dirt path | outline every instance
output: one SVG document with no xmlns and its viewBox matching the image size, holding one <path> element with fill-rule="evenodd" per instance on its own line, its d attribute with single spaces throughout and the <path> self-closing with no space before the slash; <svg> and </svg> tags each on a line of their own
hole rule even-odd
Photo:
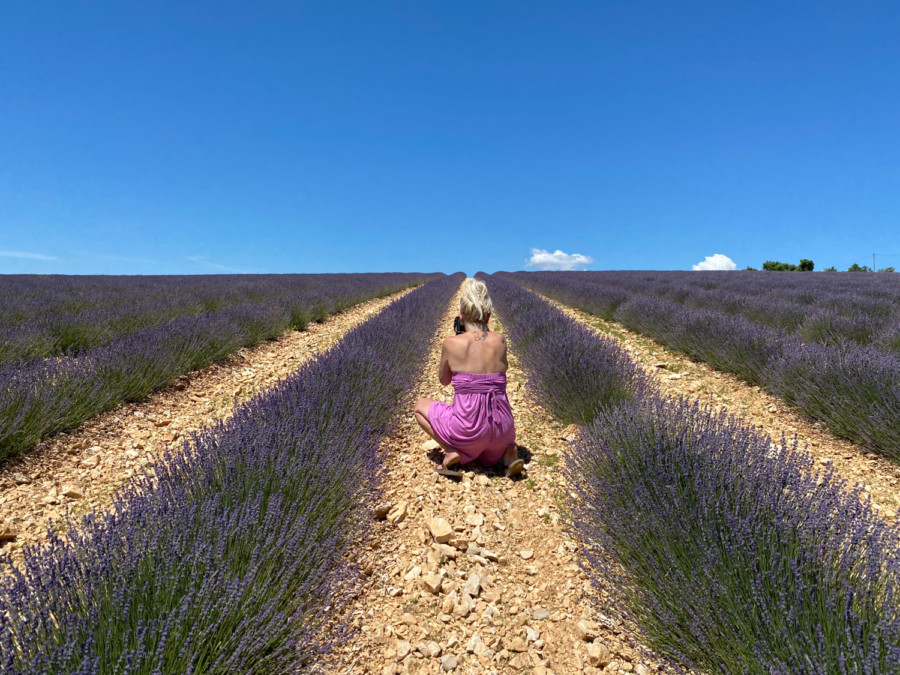
<svg viewBox="0 0 900 675">
<path fill-rule="evenodd" d="M 161 451 L 192 431 L 231 415 L 235 402 L 248 399 L 252 394 L 273 384 L 336 343 L 350 330 L 414 289 L 407 289 L 391 295 L 369 301 L 328 317 L 324 322 L 311 324 L 306 331 L 290 331 L 278 339 L 240 350 L 224 361 L 183 376 L 174 385 L 154 392 L 143 402 L 122 404 L 87 421 L 74 430 L 49 438 L 32 451 L 7 461 L 0 468 L 0 539 L 4 551 L 10 551 L 14 562 L 21 561 L 21 551 L 24 546 L 46 538 L 46 518 L 61 522 L 67 509 L 76 516 L 109 505 L 112 494 L 137 472 L 152 471 L 150 453 Z"/>
<path fill-rule="evenodd" d="M 559 309 L 601 334 L 619 340 L 630 356 L 654 378 L 663 393 L 674 396 L 700 397 L 727 408 L 732 413 L 742 416 L 750 423 L 762 429 L 774 439 L 780 439 L 783 433 L 789 443 L 796 436 L 800 448 L 806 447 L 822 465 L 832 461 L 836 473 L 852 483 L 862 483 L 873 504 L 887 520 L 893 522 L 900 506 L 900 466 L 879 455 L 865 451 L 858 446 L 829 432 L 821 423 L 811 422 L 789 407 L 779 398 L 730 374 L 717 371 L 705 364 L 694 361 L 616 323 L 607 321 L 541 296 Z"/>
<path fill-rule="evenodd" d="M 384 521 L 373 515 L 371 543 L 358 554 L 368 578 L 348 612 L 357 635 L 342 646 L 325 668 L 331 673 L 535 673 L 658 672 L 654 660 L 643 656 L 607 618 L 591 613 L 584 592 L 588 582 L 575 561 L 578 543 L 568 538 L 559 521 L 562 490 L 560 468 L 567 430 L 528 398 L 524 376 L 513 353 L 509 355 L 508 392 L 517 427 L 517 440 L 528 463 L 526 475 L 514 480 L 504 478 L 498 469 L 473 468 L 458 482 L 436 476 L 432 469 L 440 455 L 409 413 L 394 436 L 386 441 L 389 482 L 381 513 L 391 507 Z M 451 402 L 453 388 L 440 386 L 436 377 L 441 341 L 450 331 L 458 303 L 457 295 L 432 342 L 433 352 L 417 387 L 417 395 Z"/>
</svg>

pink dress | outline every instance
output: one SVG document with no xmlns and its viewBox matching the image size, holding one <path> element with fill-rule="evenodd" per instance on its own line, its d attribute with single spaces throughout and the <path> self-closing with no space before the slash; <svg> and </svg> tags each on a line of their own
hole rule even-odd
<svg viewBox="0 0 900 675">
<path fill-rule="evenodd" d="M 511 408 L 506 395 L 506 373 L 456 373 L 451 376 L 454 389 L 454 399 L 452 405 L 436 401 L 431 403 L 428 412 L 428 419 L 437 436 L 448 446 L 460 454 L 460 464 L 466 464 L 478 459 L 487 467 L 499 462 L 508 447 L 515 442 L 516 436 Z"/>
</svg>

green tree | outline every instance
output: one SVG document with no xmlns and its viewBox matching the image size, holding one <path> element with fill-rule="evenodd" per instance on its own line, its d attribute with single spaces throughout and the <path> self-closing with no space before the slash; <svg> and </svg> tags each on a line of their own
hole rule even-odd
<svg viewBox="0 0 900 675">
<path fill-rule="evenodd" d="M 802 271 L 813 271 L 814 267 L 814 262 L 809 259 L 800 259 L 799 270 Z"/>
<path fill-rule="evenodd" d="M 781 262 L 773 261 L 769 260 L 764 262 L 762 266 L 763 270 L 772 271 L 797 271 L 797 266 L 792 264 Z"/>
<path fill-rule="evenodd" d="M 867 266 L 861 266 L 857 263 L 853 263 L 847 270 L 849 272 L 871 272 L 872 270 Z"/>
<path fill-rule="evenodd" d="M 836 267 L 832 266 L 826 268 L 822 271 L 827 272 L 837 272 L 837 271 Z"/>
<path fill-rule="evenodd" d="M 895 268 L 892 266 L 888 267 L 885 267 L 878 270 L 878 273 L 891 273 L 895 272 Z"/>
</svg>

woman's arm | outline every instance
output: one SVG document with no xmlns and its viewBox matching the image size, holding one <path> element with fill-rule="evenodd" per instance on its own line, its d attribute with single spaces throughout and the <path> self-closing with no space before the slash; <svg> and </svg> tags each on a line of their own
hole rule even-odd
<svg viewBox="0 0 900 675">
<path fill-rule="evenodd" d="M 447 338 L 443 342 L 439 368 L 439 380 L 442 385 L 446 386 L 451 383 L 452 373 L 449 364 L 449 356 L 447 344 Z"/>
</svg>

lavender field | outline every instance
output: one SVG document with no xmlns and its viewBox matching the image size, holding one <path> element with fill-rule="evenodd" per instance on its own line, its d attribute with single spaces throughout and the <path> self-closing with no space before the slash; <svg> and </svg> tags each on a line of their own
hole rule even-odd
<svg viewBox="0 0 900 675">
<path fill-rule="evenodd" d="M 285 330 L 298 329 L 357 303 L 421 283 L 430 277 L 419 274 L 280 275 L 179 277 L 104 277 L 4 276 L 0 282 L 0 459 L 31 449 L 44 436 L 70 428 L 123 401 L 138 400 L 182 375 L 222 359 L 240 348 L 280 336 Z"/>
<path fill-rule="evenodd" d="M 698 360 L 763 387 L 838 434 L 889 458 L 900 460 L 900 279 L 896 274 L 826 274 L 735 272 L 520 272 L 507 276 L 517 283 L 563 303 L 616 322 Z"/>
<path fill-rule="evenodd" d="M 569 526 L 583 539 L 584 566 L 593 582 L 599 612 L 615 611 L 621 620 L 637 624 L 653 647 L 676 663 L 714 673 L 896 673 L 900 665 L 900 528 L 882 521 L 861 497 L 861 486 L 852 489 L 829 469 L 818 468 L 809 454 L 773 440 L 738 420 L 687 401 L 661 398 L 614 340 L 602 338 L 514 282 L 531 275 L 497 275 L 485 277 L 512 343 L 542 402 L 563 420 L 583 427 L 564 468 L 571 489 Z"/>
<path fill-rule="evenodd" d="M 134 294 L 133 306 L 158 307 L 157 320 L 132 331 L 125 286 L 88 310 L 104 328 L 63 351 L 7 363 L 6 401 L 19 401 L 20 419 L 38 426 L 46 419 L 64 419 L 74 401 L 83 415 L 112 388 L 121 399 L 249 341 L 274 337 L 291 325 L 288 301 L 312 321 L 344 305 L 411 285 L 421 285 L 348 333 L 336 346 L 239 406 L 232 417 L 185 439 L 113 498 L 113 507 L 67 523 L 67 533 L 49 523 L 45 543 L 25 548 L 22 566 L 8 566 L 0 582 L 0 671 L 14 673 L 320 673 L 335 646 L 354 639 L 346 618 L 364 581 L 353 548 L 370 536 L 371 520 L 389 482 L 387 457 L 378 450 L 408 412 L 413 384 L 436 364 L 423 362 L 442 318 L 463 277 L 459 275 L 348 275 L 347 279 L 298 278 L 297 299 L 275 284 L 266 303 L 247 299 L 247 285 L 231 288 L 221 306 L 196 313 L 195 300 L 166 301 L 166 290 L 150 286 Z M 813 415 L 802 394 L 824 406 L 829 392 L 847 415 L 867 405 L 862 437 L 884 443 L 896 425 L 890 398 L 875 405 L 882 376 L 892 396 L 898 397 L 894 350 L 848 337 L 809 343 L 795 330 L 685 301 L 688 296 L 708 297 L 716 288 L 692 289 L 679 303 L 662 272 L 643 292 L 626 293 L 618 274 L 481 274 L 533 397 L 560 422 L 579 428 L 560 463 L 564 486 L 555 484 L 565 531 L 580 544 L 580 563 L 590 582 L 595 611 L 629 629 L 673 673 L 900 673 L 900 529 L 874 512 L 862 492 L 798 447 L 778 442 L 743 421 L 687 400 L 666 398 L 616 340 L 599 336 L 524 286 L 604 316 L 677 338 L 731 372 L 778 373 L 766 386 L 791 386 L 784 397 Z M 421 605 L 442 607 L 464 577 L 451 570 L 427 596 L 396 597 L 406 616 Z M 488 561 L 483 547 L 434 544 L 437 553 Z M 851 292 L 855 304 L 865 295 L 895 317 L 895 297 L 860 287 Z M 429 582 L 423 571 L 406 566 L 390 571 L 391 584 Z M 481 616 L 500 623 L 511 579 L 490 591 L 499 601 Z M 473 484 L 462 482 L 456 507 L 471 509 Z M 427 550 L 428 530 L 411 527 L 412 548 Z M 77 309 L 62 293 L 46 297 L 46 307 Z M 415 479 L 422 494 L 435 488 L 430 469 Z M 869 394 L 844 390 L 856 381 L 868 380 Z M 43 396 L 13 396 L 16 382 Z M 478 489 L 499 491 L 486 473 Z M 31 373 L 32 390 L 14 374 Z M 513 553 L 535 563 L 533 549 Z M 805 291 L 785 288 L 793 303 Z M 537 571 L 514 583 L 533 584 Z"/>
<path fill-rule="evenodd" d="M 0 594 L 0 653 L 3 673 L 191 673 L 297 672 L 342 637 L 321 630 L 360 578 L 344 555 L 368 515 L 361 503 L 377 497 L 382 473 L 378 444 L 396 422 L 399 402 L 405 399 L 443 312 L 460 282 L 460 276 L 441 276 L 401 299 L 345 337 L 338 346 L 270 390 L 243 404 L 231 419 L 196 436 L 158 466 L 156 480 L 138 482 L 118 496 L 112 511 L 89 515 L 73 526 L 71 538 L 53 534 L 48 543 L 26 552 L 25 567 L 3 578 Z M 408 328 L 390 341 L 380 338 L 399 324 Z"/>
</svg>

